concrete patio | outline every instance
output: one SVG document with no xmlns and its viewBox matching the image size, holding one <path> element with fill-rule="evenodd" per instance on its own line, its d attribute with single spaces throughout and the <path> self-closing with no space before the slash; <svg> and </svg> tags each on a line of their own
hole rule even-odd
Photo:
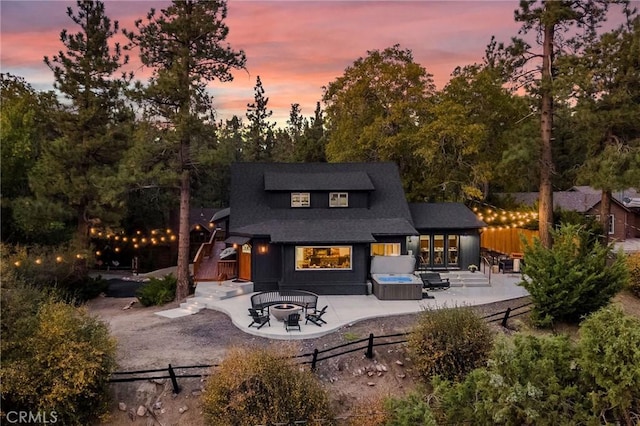
<svg viewBox="0 0 640 426">
<path fill-rule="evenodd" d="M 428 292 L 436 298 L 417 300 L 379 300 L 375 295 L 337 296 L 318 296 L 318 310 L 327 305 L 327 313 L 322 317 L 328 322 L 321 327 L 311 323 L 305 324 L 303 314 L 301 320 L 301 331 L 286 331 L 283 323 L 271 316 L 271 324 L 258 329 L 254 327 L 248 327 L 251 321 L 248 311 L 251 294 L 244 294 L 220 300 L 215 298 L 193 300 L 182 308 L 157 313 L 168 318 L 193 314 L 205 308 L 222 312 L 229 316 L 234 325 L 248 334 L 274 339 L 289 340 L 316 338 L 335 331 L 343 326 L 367 319 L 414 313 L 433 308 L 480 305 L 522 297 L 528 295 L 525 289 L 516 285 L 521 279 L 520 274 L 492 274 L 491 285 L 487 287 L 465 286 Z"/>
</svg>

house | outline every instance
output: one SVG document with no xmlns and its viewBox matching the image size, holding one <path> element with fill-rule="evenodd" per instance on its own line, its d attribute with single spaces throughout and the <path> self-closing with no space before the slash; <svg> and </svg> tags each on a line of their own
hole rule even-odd
<svg viewBox="0 0 640 426">
<path fill-rule="evenodd" d="M 619 241 L 624 241 L 631 238 L 640 238 L 640 208 L 634 207 L 633 200 L 638 199 L 639 195 L 635 190 L 629 189 L 624 191 L 617 191 L 612 193 L 611 207 L 609 220 L 608 233 L 610 238 Z M 587 186 L 575 186 L 567 191 L 554 191 L 553 196 L 554 208 L 559 208 L 566 211 L 574 211 L 586 215 L 593 216 L 599 219 L 600 215 L 601 191 Z M 538 200 L 538 193 L 533 191 L 528 193 L 514 193 L 508 194 L 515 201 L 521 204 L 534 207 Z"/>
<path fill-rule="evenodd" d="M 296 289 L 309 290 L 319 294 L 366 294 L 372 256 L 392 256 L 411 254 L 419 260 L 422 248 L 426 249 L 432 266 L 466 269 L 467 263 L 479 263 L 479 229 L 484 225 L 463 205 L 438 205 L 434 207 L 418 204 L 410 207 L 405 198 L 397 166 L 391 163 L 237 163 L 231 167 L 231 201 L 229 210 L 218 212 L 215 217 L 216 228 L 223 225 L 228 233 L 225 242 L 238 248 L 238 277 L 253 281 L 255 291 Z M 439 249 L 449 252 L 447 260 L 437 264 L 436 259 Z M 460 218 L 461 227 L 455 228 L 456 218 Z M 416 218 L 419 228 L 413 226 Z M 433 216 L 446 215 L 446 219 Z"/>
</svg>

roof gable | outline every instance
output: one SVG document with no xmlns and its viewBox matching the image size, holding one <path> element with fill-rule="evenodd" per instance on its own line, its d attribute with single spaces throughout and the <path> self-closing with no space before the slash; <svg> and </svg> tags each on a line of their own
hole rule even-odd
<svg viewBox="0 0 640 426">
<path fill-rule="evenodd" d="M 309 173 L 301 172 L 291 172 L 265 171 L 264 178 L 264 189 L 267 191 L 354 191 L 358 190 L 369 191 L 376 189 L 365 171 L 355 171 L 313 172 Z"/>
</svg>

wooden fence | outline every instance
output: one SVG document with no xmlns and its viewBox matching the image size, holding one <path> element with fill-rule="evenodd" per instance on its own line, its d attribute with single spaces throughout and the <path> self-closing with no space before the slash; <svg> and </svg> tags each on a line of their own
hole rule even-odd
<svg viewBox="0 0 640 426">
<path fill-rule="evenodd" d="M 329 348 L 320 350 L 316 348 L 313 352 L 292 356 L 291 359 L 306 359 L 298 363 L 304 365 L 310 364 L 311 369 L 315 370 L 318 362 L 354 352 L 363 351 L 365 356 L 370 359 L 374 358 L 374 347 L 406 343 L 410 332 L 376 336 L 371 332 L 368 337 Z M 179 393 L 181 389 L 177 382 L 178 378 L 206 377 L 210 375 L 209 369 L 219 364 L 172 367 L 169 363 L 168 368 L 143 370 L 124 372 L 114 372 L 109 382 L 128 382 L 158 379 L 170 379 L 172 384 L 174 393 Z M 532 310 L 527 308 L 533 303 L 525 303 L 525 304 L 499 312 L 480 317 L 488 323 L 500 321 L 502 326 L 506 327 L 509 318 L 525 314 Z M 176 370 L 187 370 L 190 369 L 201 369 L 203 373 L 185 374 L 176 374 Z M 162 375 L 158 375 L 154 373 L 167 373 Z"/>
<path fill-rule="evenodd" d="M 496 228 L 490 228 L 483 231 L 481 235 L 481 247 L 489 250 L 506 254 L 517 253 L 523 253 L 524 248 L 520 239 L 521 234 L 530 243 L 532 243 L 533 239 L 538 237 L 538 231 L 516 228 L 506 228 L 502 229 Z"/>
</svg>

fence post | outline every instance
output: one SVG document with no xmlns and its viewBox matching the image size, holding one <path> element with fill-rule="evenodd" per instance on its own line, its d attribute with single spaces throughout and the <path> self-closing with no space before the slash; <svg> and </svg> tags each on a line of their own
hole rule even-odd
<svg viewBox="0 0 640 426">
<path fill-rule="evenodd" d="M 178 385 L 175 373 L 171 365 L 172 364 L 169 364 L 168 369 L 169 374 L 171 379 L 174 393 L 178 394 L 180 391 L 181 390 L 179 386 Z"/>
<path fill-rule="evenodd" d="M 314 370 L 316 369 L 316 364 L 319 350 L 317 349 L 318 348 L 314 349 L 312 361 L 311 365 L 311 369 Z"/>
<path fill-rule="evenodd" d="M 511 308 L 508 308 L 505 313 L 505 315 L 501 323 L 502 327 L 505 327 L 506 329 L 508 319 L 511 311 Z"/>
<path fill-rule="evenodd" d="M 373 333 L 370 333 L 368 343 L 367 351 L 365 354 L 367 358 L 371 359 L 374 357 L 373 350 L 373 343 L 374 337 Z"/>
</svg>

